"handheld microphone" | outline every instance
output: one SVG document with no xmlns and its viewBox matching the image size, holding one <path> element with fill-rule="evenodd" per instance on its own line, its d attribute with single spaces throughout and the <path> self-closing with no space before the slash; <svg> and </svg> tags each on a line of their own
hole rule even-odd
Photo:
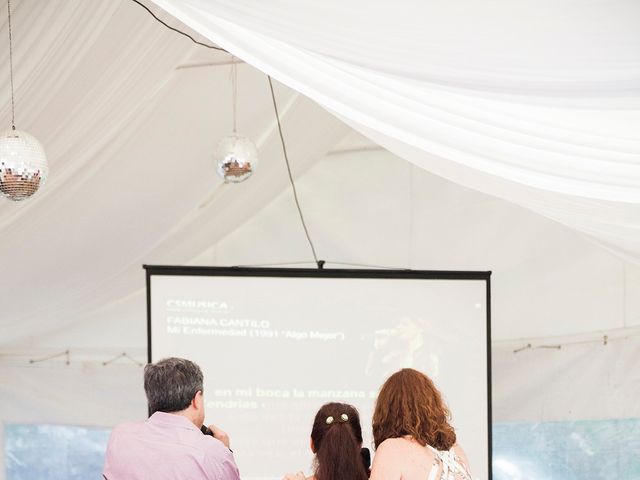
<svg viewBox="0 0 640 480">
<path fill-rule="evenodd" d="M 209 435 L 213 437 L 214 438 L 216 438 L 212 430 L 206 426 L 204 425 L 202 425 L 200 429 L 201 432 L 205 435 Z M 233 450 L 227 447 L 232 454 L 233 452 Z"/>
</svg>

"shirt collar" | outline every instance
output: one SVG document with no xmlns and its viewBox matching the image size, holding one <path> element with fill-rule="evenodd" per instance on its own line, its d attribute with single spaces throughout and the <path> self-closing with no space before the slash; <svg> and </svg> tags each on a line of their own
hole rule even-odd
<svg viewBox="0 0 640 480">
<path fill-rule="evenodd" d="M 169 426 L 189 429 L 194 430 L 199 430 L 190 420 L 185 417 L 181 415 L 171 413 L 161 412 L 156 412 L 146 421 L 152 424 Z"/>
</svg>

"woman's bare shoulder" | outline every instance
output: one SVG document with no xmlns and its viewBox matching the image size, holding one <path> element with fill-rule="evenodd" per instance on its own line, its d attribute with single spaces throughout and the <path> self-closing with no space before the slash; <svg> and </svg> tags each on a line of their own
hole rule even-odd
<svg viewBox="0 0 640 480">
<path fill-rule="evenodd" d="M 408 479 L 421 479 L 426 478 L 428 472 L 428 468 L 433 462 L 433 453 L 413 439 L 406 437 L 398 438 L 388 439 L 381 443 L 376 451 L 374 458 L 371 480 Z"/>
<path fill-rule="evenodd" d="M 418 442 L 412 438 L 404 437 L 400 437 L 398 438 L 390 438 L 383 441 L 377 449 L 375 453 L 382 453 L 385 455 L 400 455 L 402 456 L 412 454 L 428 454 L 429 452 Z"/>
<path fill-rule="evenodd" d="M 402 478 L 403 466 L 403 459 L 407 457 L 406 452 L 405 440 L 401 438 L 390 438 L 385 440 L 376 448 L 371 473 L 370 480 L 399 480 Z"/>
<path fill-rule="evenodd" d="M 389 438 L 385 440 L 377 447 L 376 451 L 384 450 L 385 451 L 390 451 L 403 450 L 411 447 L 412 444 L 416 442 L 408 438 L 402 437 L 397 438 Z"/>
</svg>

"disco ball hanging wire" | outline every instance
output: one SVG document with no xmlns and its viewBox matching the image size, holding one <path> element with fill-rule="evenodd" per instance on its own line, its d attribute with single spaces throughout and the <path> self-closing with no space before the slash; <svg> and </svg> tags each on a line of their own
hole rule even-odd
<svg viewBox="0 0 640 480">
<path fill-rule="evenodd" d="M 10 71 L 12 128 L 0 133 L 0 193 L 10 200 L 15 201 L 25 200 L 35 194 L 44 183 L 48 174 L 48 165 L 44 150 L 38 140 L 24 131 L 16 130 L 15 123 L 15 109 L 13 71 L 13 56 L 11 10 L 11 2 L 8 0 L 9 55 L 10 59 Z"/>
<path fill-rule="evenodd" d="M 221 139 L 214 153 L 214 159 L 216 163 L 217 171 L 218 175 L 222 177 L 226 183 L 239 183 L 249 178 L 253 174 L 258 163 L 258 152 L 255 143 L 247 137 L 243 136 L 237 134 L 237 63 L 233 57 L 231 67 L 233 133 Z"/>
<path fill-rule="evenodd" d="M 239 141 L 240 137 L 236 133 L 236 120 L 237 72 L 235 66 L 235 57 L 232 57 L 232 68 L 231 72 L 233 92 L 233 115 L 234 135 L 222 140 L 215 155 L 218 163 L 218 173 L 228 182 L 240 182 L 249 177 L 257 164 L 257 150 L 254 143 L 247 138 L 248 142 Z M 271 77 L 267 75 L 279 137 L 281 142 L 282 151 L 297 210 L 314 259 L 319 269 L 323 268 L 325 261 L 319 260 L 313 243 L 307 227 L 298 196 L 296 187 L 290 165 L 275 94 Z M 188 38 L 194 43 L 204 47 L 229 53 L 224 49 L 217 46 L 203 43 L 196 40 L 188 34 L 169 25 L 160 19 L 145 5 L 138 0 L 131 0 L 143 8 L 157 21 L 171 30 Z M 240 147 L 244 150 L 243 154 L 232 156 L 234 152 L 239 151 Z M 248 162 L 244 161 L 241 163 L 238 159 L 243 160 L 252 159 Z"/>
</svg>

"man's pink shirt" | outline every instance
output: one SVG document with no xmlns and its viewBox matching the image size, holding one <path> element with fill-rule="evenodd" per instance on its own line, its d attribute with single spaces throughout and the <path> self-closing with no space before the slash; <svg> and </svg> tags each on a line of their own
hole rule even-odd
<svg viewBox="0 0 640 480">
<path fill-rule="evenodd" d="M 129 423 L 118 426 L 112 431 L 109 441 L 103 474 L 107 480 L 173 480 L 177 479 L 192 480 L 239 480 L 239 473 L 232 454 L 220 441 L 208 435 L 204 435 L 196 426 L 185 417 L 156 411 L 146 422 Z"/>
</svg>

